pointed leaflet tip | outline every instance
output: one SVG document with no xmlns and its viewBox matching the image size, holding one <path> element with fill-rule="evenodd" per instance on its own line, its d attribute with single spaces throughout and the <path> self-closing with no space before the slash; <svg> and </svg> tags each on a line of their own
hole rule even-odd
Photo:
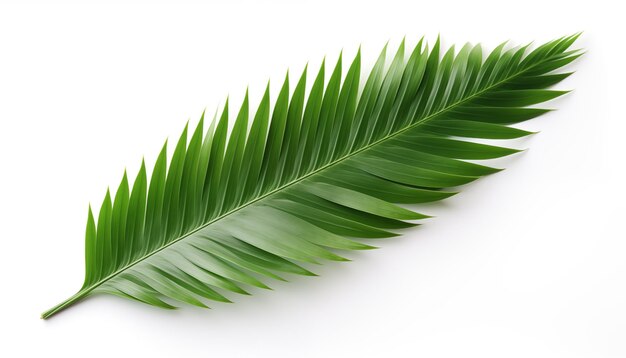
<svg viewBox="0 0 626 358">
<path fill-rule="evenodd" d="M 337 255 L 333 254 L 332 256 L 328 258 L 329 260 L 341 262 L 350 262 L 353 260 L 344 257 L 342 256 Z"/>
<path fill-rule="evenodd" d="M 424 36 L 422 36 L 422 37 L 415 46 L 413 50 L 413 52 L 421 53 L 422 51 L 422 47 L 424 46 L 423 42 L 424 40 Z"/>
<path fill-rule="evenodd" d="M 362 246 L 357 249 L 360 250 L 374 250 L 379 249 L 379 247 L 370 245 L 363 244 Z"/>
<path fill-rule="evenodd" d="M 205 111 L 203 111 L 203 112 L 194 132 L 194 134 L 197 133 L 202 133 L 203 131 L 204 121 Z"/>
<path fill-rule="evenodd" d="M 387 56 L 387 52 L 388 46 L 390 41 L 388 40 L 385 44 L 379 56 L 379 60 L 381 60 L 382 58 L 383 64 L 385 60 L 386 61 Z"/>
<path fill-rule="evenodd" d="M 222 115 L 226 114 L 226 115 L 228 114 L 229 104 L 229 99 L 230 101 L 229 94 L 226 98 L 226 99 L 223 109 L 222 108 L 223 113 Z"/>
<path fill-rule="evenodd" d="M 570 40 L 572 44 L 583 34 L 583 31 L 580 31 L 570 36 L 569 39 Z"/>
<path fill-rule="evenodd" d="M 583 31 L 580 31 L 568 36 L 564 36 L 562 39 L 562 41 L 573 43 L 574 42 L 582 35 Z"/>
<path fill-rule="evenodd" d="M 163 146 L 160 153 L 159 152 L 159 157 L 164 156 L 166 155 L 167 151 L 167 149 L 169 138 L 166 138 Z"/>
</svg>

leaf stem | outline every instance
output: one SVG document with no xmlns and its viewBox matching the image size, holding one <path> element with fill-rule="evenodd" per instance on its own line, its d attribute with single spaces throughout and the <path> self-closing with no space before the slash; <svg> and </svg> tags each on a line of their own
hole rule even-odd
<svg viewBox="0 0 626 358">
<path fill-rule="evenodd" d="M 46 311 L 41 314 L 41 319 L 47 319 L 57 313 L 80 301 L 85 298 L 92 291 L 89 289 L 87 290 L 82 290 L 78 292 L 64 301 L 58 304 L 50 309 Z"/>
</svg>

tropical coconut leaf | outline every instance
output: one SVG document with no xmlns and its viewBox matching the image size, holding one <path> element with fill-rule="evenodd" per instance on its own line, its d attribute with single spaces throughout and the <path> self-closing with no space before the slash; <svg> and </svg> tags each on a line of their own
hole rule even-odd
<svg viewBox="0 0 626 358">
<path fill-rule="evenodd" d="M 169 309 L 179 302 L 205 307 L 209 301 L 229 302 L 230 293 L 246 294 L 246 286 L 266 288 L 267 279 L 281 280 L 284 274 L 315 275 L 301 264 L 343 259 L 341 251 L 373 248 L 361 239 L 390 237 L 428 217 L 397 204 L 439 201 L 455 194 L 455 188 L 501 170 L 469 161 L 497 158 L 516 153 L 515 149 L 472 142 L 463 138 L 510 139 L 526 136 L 529 132 L 508 126 L 536 117 L 548 111 L 530 106 L 558 97 L 567 92 L 547 89 L 572 74 L 554 72 L 582 55 L 580 50 L 568 50 L 579 34 L 554 40 L 529 51 L 527 46 L 506 49 L 502 43 L 484 59 L 480 45 L 442 51 L 439 39 L 431 49 L 421 40 L 406 58 L 404 41 L 387 67 L 385 49 L 362 84 L 360 51 L 343 75 L 341 55 L 326 81 L 326 67 L 323 63 L 306 95 L 306 68 L 292 91 L 287 77 L 271 109 L 268 87 L 248 126 L 250 115 L 247 95 L 238 111 L 232 130 L 228 136 L 229 103 L 204 131 L 204 115 L 192 132 L 186 126 L 176 145 L 168 165 L 165 144 L 149 177 L 144 162 L 131 186 L 126 172 L 114 196 L 108 191 L 96 217 L 89 208 L 85 244 L 86 273 L 83 286 L 76 294 L 41 315 L 44 319 L 93 294 L 108 293 Z"/>
</svg>

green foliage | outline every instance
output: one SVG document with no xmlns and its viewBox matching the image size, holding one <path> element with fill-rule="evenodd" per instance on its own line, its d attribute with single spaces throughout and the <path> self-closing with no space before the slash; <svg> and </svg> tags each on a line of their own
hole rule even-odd
<svg viewBox="0 0 626 358">
<path fill-rule="evenodd" d="M 582 55 L 579 50 L 569 50 L 578 34 L 549 42 L 528 53 L 527 46 L 505 50 L 503 43 L 483 59 L 481 46 L 464 45 L 457 54 L 452 47 L 443 54 L 438 40 L 430 50 L 421 40 L 406 58 L 403 41 L 387 69 L 385 49 L 362 85 L 360 51 L 343 78 L 341 56 L 327 82 L 323 63 L 306 97 L 307 69 L 300 77 L 290 98 L 290 80 L 286 78 L 272 109 L 268 87 L 248 126 L 250 115 L 247 95 L 237 114 L 232 131 L 228 137 L 229 103 L 204 132 L 204 115 L 192 132 L 186 127 L 175 145 L 171 161 L 167 164 L 167 143 L 163 148 L 148 179 L 144 162 L 131 187 L 126 172 L 114 196 L 108 192 L 96 218 L 89 208 L 85 244 L 86 272 L 83 286 L 73 297 L 42 314 L 43 319 L 92 294 L 109 293 L 168 309 L 178 302 L 205 307 L 210 300 L 228 302 L 230 293 L 246 294 L 245 285 L 266 288 L 267 279 L 282 280 L 281 274 L 314 275 L 300 263 L 317 263 L 321 260 L 344 260 L 340 250 L 360 250 L 373 248 L 357 239 L 393 237 L 398 229 L 409 227 L 427 216 L 397 205 L 442 200 L 456 193 L 454 188 L 500 170 L 466 161 L 497 158 L 517 152 L 512 149 L 467 141 L 462 138 L 513 139 L 532 133 L 507 126 L 539 116 L 548 110 L 526 107 L 558 97 L 566 92 L 547 89 L 571 74 L 553 72 Z"/>
</svg>

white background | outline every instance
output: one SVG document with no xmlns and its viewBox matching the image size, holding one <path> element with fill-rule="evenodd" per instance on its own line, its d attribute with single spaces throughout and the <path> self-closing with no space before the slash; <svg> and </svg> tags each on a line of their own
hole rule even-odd
<svg viewBox="0 0 626 358">
<path fill-rule="evenodd" d="M 0 5 L 0 272 L 1 276 L 0 355 L 4 357 L 146 357 L 626 357 L 626 255 L 624 175 L 624 77 L 623 12 L 602 2 L 496 1 L 230 1 L 219 4 L 108 1 L 103 4 L 4 2 Z M 388 39 L 394 47 L 405 34 L 412 45 L 422 34 L 432 41 L 440 32 L 445 45 L 482 42 L 487 51 L 507 38 L 514 45 L 543 41 L 584 30 L 577 44 L 589 53 L 569 68 L 578 72 L 559 86 L 574 93 L 546 105 L 559 110 L 521 126 L 542 133 L 511 145 L 532 149 L 497 163 L 510 169 L 466 187 L 458 197 L 421 209 L 438 217 L 396 239 L 380 242 L 380 250 L 349 254 L 352 263 L 331 263 L 316 269 L 321 278 L 295 277 L 291 283 L 273 283 L 274 291 L 253 290 L 253 297 L 234 297 L 236 304 L 216 304 L 211 311 L 187 307 L 171 312 L 110 296 L 93 297 L 44 322 L 38 314 L 74 293 L 83 281 L 83 235 L 88 201 L 98 206 L 108 185 L 117 186 L 124 168 L 134 177 L 143 154 L 152 164 L 165 137 L 176 138 L 189 118 L 194 125 L 204 108 L 212 114 L 228 95 L 238 104 L 248 84 L 253 102 L 257 102 L 268 78 L 276 90 L 288 67 L 295 78 L 307 62 L 315 69 L 325 54 L 333 63 L 342 47 L 350 58 L 361 43 L 367 68 Z"/>
</svg>

